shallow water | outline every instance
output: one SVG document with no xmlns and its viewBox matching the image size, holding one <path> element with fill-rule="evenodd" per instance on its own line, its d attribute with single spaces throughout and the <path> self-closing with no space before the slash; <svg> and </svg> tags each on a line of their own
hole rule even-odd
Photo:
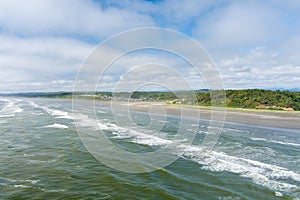
<svg viewBox="0 0 300 200">
<path fill-rule="evenodd" d="M 186 132 L 195 135 L 193 143 L 189 144 L 183 140 L 177 144 L 176 149 L 182 153 L 180 157 L 170 165 L 162 169 L 148 173 L 139 173 L 135 174 L 123 172 L 107 167 L 92 156 L 81 142 L 74 123 L 71 102 L 66 100 L 0 98 L 0 199 L 149 199 L 300 199 L 300 136 L 297 130 L 280 129 L 256 127 L 234 124 L 226 124 L 221 135 L 212 151 L 202 157 L 203 148 L 201 144 L 207 133 L 208 121 L 201 121 L 198 127 L 197 120 L 191 119 L 186 120 L 191 127 L 184 128 Z M 95 109 L 98 120 L 94 119 L 91 113 L 80 113 L 85 117 L 75 125 L 84 127 L 87 132 L 96 134 L 101 130 L 114 145 L 125 150 L 138 153 L 153 152 L 166 146 L 174 140 L 180 125 L 180 118 L 170 116 L 166 118 L 157 118 L 157 129 L 155 134 L 146 128 L 138 130 L 117 124 L 109 109 L 96 106 Z M 131 118 L 141 127 L 147 127 L 152 120 L 147 115 L 140 113 L 132 113 Z M 119 112 L 118 115 L 121 120 L 123 114 L 126 118 L 126 113 Z"/>
</svg>

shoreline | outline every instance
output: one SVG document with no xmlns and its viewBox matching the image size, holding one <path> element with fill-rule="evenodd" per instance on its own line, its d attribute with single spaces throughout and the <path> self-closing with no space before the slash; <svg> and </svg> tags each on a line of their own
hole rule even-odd
<svg viewBox="0 0 300 200">
<path fill-rule="evenodd" d="M 270 110 L 272 111 L 260 110 L 242 109 L 228 108 L 230 109 L 225 108 L 225 122 L 256 126 L 264 127 L 268 127 L 300 130 L 300 111 L 278 111 Z M 156 114 L 165 114 L 179 116 L 183 116 L 195 118 L 199 118 L 200 113 L 200 119 L 210 120 L 212 112 L 218 116 L 218 114 L 223 115 L 221 108 L 218 108 L 214 110 L 210 107 L 207 108 L 200 106 L 179 105 L 167 104 L 163 102 L 130 102 L 114 101 L 110 102 L 100 101 L 95 101 L 95 105 L 106 107 L 106 108 L 111 106 L 111 102 L 117 109 L 124 110 L 128 110 L 145 113 L 150 112 Z"/>
<path fill-rule="evenodd" d="M 292 111 L 270 110 L 262 110 L 226 107 L 225 110 L 226 112 L 225 123 L 235 123 L 243 125 L 248 125 L 260 127 L 279 128 L 283 129 L 300 130 L 300 111 Z M 75 99 L 83 103 L 94 104 L 101 107 L 110 108 L 112 103 L 120 110 L 129 110 L 146 113 L 150 111 L 155 114 L 166 114 L 175 116 L 184 116 L 194 118 L 199 118 L 199 112 L 200 114 L 200 119 L 209 120 L 210 121 L 212 110 L 217 116 L 218 112 L 222 112 L 221 108 L 217 107 L 213 110 L 212 107 L 208 106 L 187 105 L 183 104 L 168 104 L 165 102 L 139 102 L 117 101 L 94 101 L 91 99 Z M 36 98 L 38 99 L 57 100 L 64 101 L 68 101 L 72 102 L 72 98 Z M 181 113 L 182 109 L 184 111 L 183 115 Z"/>
<path fill-rule="evenodd" d="M 261 113 L 259 112 L 274 113 L 278 113 L 295 114 L 300 114 L 300 111 L 289 111 L 285 110 L 267 109 L 249 108 L 231 107 L 226 107 L 226 110 L 229 111 L 247 112 L 256 112 Z M 181 104 L 167 104 L 165 105 L 176 106 L 180 106 L 190 108 L 194 108 L 210 110 L 212 109 L 212 106 L 195 105 Z M 215 106 L 214 108 L 215 110 L 222 109 L 224 108 L 222 107 Z M 164 103 L 163 101 L 162 103 Z"/>
</svg>

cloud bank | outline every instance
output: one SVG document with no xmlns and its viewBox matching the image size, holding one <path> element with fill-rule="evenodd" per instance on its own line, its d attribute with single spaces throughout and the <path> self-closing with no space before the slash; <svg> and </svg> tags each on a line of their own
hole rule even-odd
<svg viewBox="0 0 300 200">
<path fill-rule="evenodd" d="M 225 88 L 300 88 L 300 61 L 299 57 L 300 47 L 300 1 L 277 1 L 273 0 L 261 1 L 235 1 L 227 0 L 221 1 L 215 0 L 199 1 L 195 0 L 179 1 L 170 0 L 158 1 L 112 1 L 72 0 L 60 1 L 56 0 L 46 1 L 31 0 L 27 1 L 10 0 L 12 1 L 0 1 L 0 92 L 46 91 L 71 90 L 78 70 L 83 61 L 98 44 L 112 35 L 129 29 L 155 26 L 174 29 L 192 37 L 205 47 L 216 64 L 223 79 Z M 189 68 L 175 59 L 165 58 L 168 65 L 172 66 L 191 80 L 194 88 L 205 87 L 202 79 Z M 158 61 L 162 59 L 160 55 L 143 54 L 125 58 L 122 64 L 130 66 L 135 63 Z M 121 77 L 111 75 L 106 77 L 105 81 L 108 88 Z M 115 71 L 128 69 L 116 67 Z M 141 80 L 148 75 L 141 73 Z"/>
</svg>

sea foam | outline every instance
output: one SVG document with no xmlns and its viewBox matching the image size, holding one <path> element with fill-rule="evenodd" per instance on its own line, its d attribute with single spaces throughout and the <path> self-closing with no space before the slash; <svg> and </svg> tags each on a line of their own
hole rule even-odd
<svg viewBox="0 0 300 200">
<path fill-rule="evenodd" d="M 1 101 L 5 102 L 3 107 L 0 111 L 0 117 L 14 117 L 16 114 L 17 113 L 23 112 L 23 109 L 19 107 L 21 106 L 19 105 L 18 105 L 21 100 L 15 99 L 16 100 L 6 99 L 1 99 Z"/>
<path fill-rule="evenodd" d="M 51 125 L 44 126 L 44 128 L 53 128 L 64 129 L 68 129 L 69 127 L 65 125 L 61 124 L 55 123 Z"/>
<path fill-rule="evenodd" d="M 281 191 L 285 192 L 286 191 L 299 190 L 298 186 L 287 182 L 287 180 L 293 180 L 300 183 L 300 175 L 286 168 L 253 160 L 235 156 L 232 156 L 222 152 L 213 151 L 207 152 L 200 146 L 194 145 L 181 144 L 179 143 L 176 148 L 182 152 L 183 152 L 182 157 L 188 159 L 189 159 L 202 165 L 202 169 L 216 172 L 227 171 L 233 173 L 238 174 L 242 177 L 252 179 L 255 183 L 271 189 L 278 192 Z M 147 131 L 138 131 L 131 128 L 120 127 L 113 123 L 95 120 L 87 117 L 84 117 L 76 123 L 80 126 L 93 127 L 94 130 L 106 130 L 111 131 L 113 138 L 125 139 L 131 139 L 132 142 L 151 146 L 165 146 L 175 141 L 159 137 L 152 133 L 147 134 Z M 254 140 L 264 140 L 266 139 L 252 138 Z M 177 152 L 169 152 L 172 154 Z"/>
<path fill-rule="evenodd" d="M 295 181 L 300 182 L 300 175 L 286 168 L 257 161 L 234 156 L 231 156 L 221 152 L 212 151 L 206 154 L 202 154 L 203 150 L 201 147 L 193 146 L 180 146 L 184 151 L 184 156 L 193 160 L 201 164 L 203 169 L 211 171 L 215 171 L 219 172 L 222 171 L 226 171 L 238 174 L 243 177 L 252 179 L 255 183 L 269 188 L 275 191 L 289 191 L 299 189 L 298 186 L 280 181 L 290 179 Z"/>
<path fill-rule="evenodd" d="M 296 146 L 300 146 L 300 144 L 296 143 L 294 143 L 286 141 L 271 140 L 270 140 L 263 138 L 250 138 L 251 140 L 258 141 L 264 141 L 272 143 L 282 144 L 283 145 Z"/>
</svg>

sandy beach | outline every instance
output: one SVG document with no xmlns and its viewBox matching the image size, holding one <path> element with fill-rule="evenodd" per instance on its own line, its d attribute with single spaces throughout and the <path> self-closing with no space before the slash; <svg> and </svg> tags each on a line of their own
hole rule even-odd
<svg viewBox="0 0 300 200">
<path fill-rule="evenodd" d="M 240 109 L 234 109 L 230 108 L 226 110 L 226 114 L 225 123 L 237 123 L 256 126 L 264 126 L 276 128 L 282 128 L 300 130 L 300 112 L 292 111 L 291 112 L 285 111 L 260 110 Z M 138 112 L 144 112 L 156 114 L 165 114 L 179 116 L 183 116 L 203 119 L 207 120 L 211 120 L 212 110 L 210 107 L 206 108 L 194 106 L 182 105 L 175 105 L 167 104 L 163 102 L 115 102 L 99 102 L 99 105 L 106 107 L 110 107 L 112 104 L 115 109 L 124 110 L 128 110 Z M 223 111 L 218 109 L 214 109 L 214 116 L 221 116 L 219 120 L 222 120 Z"/>
</svg>

